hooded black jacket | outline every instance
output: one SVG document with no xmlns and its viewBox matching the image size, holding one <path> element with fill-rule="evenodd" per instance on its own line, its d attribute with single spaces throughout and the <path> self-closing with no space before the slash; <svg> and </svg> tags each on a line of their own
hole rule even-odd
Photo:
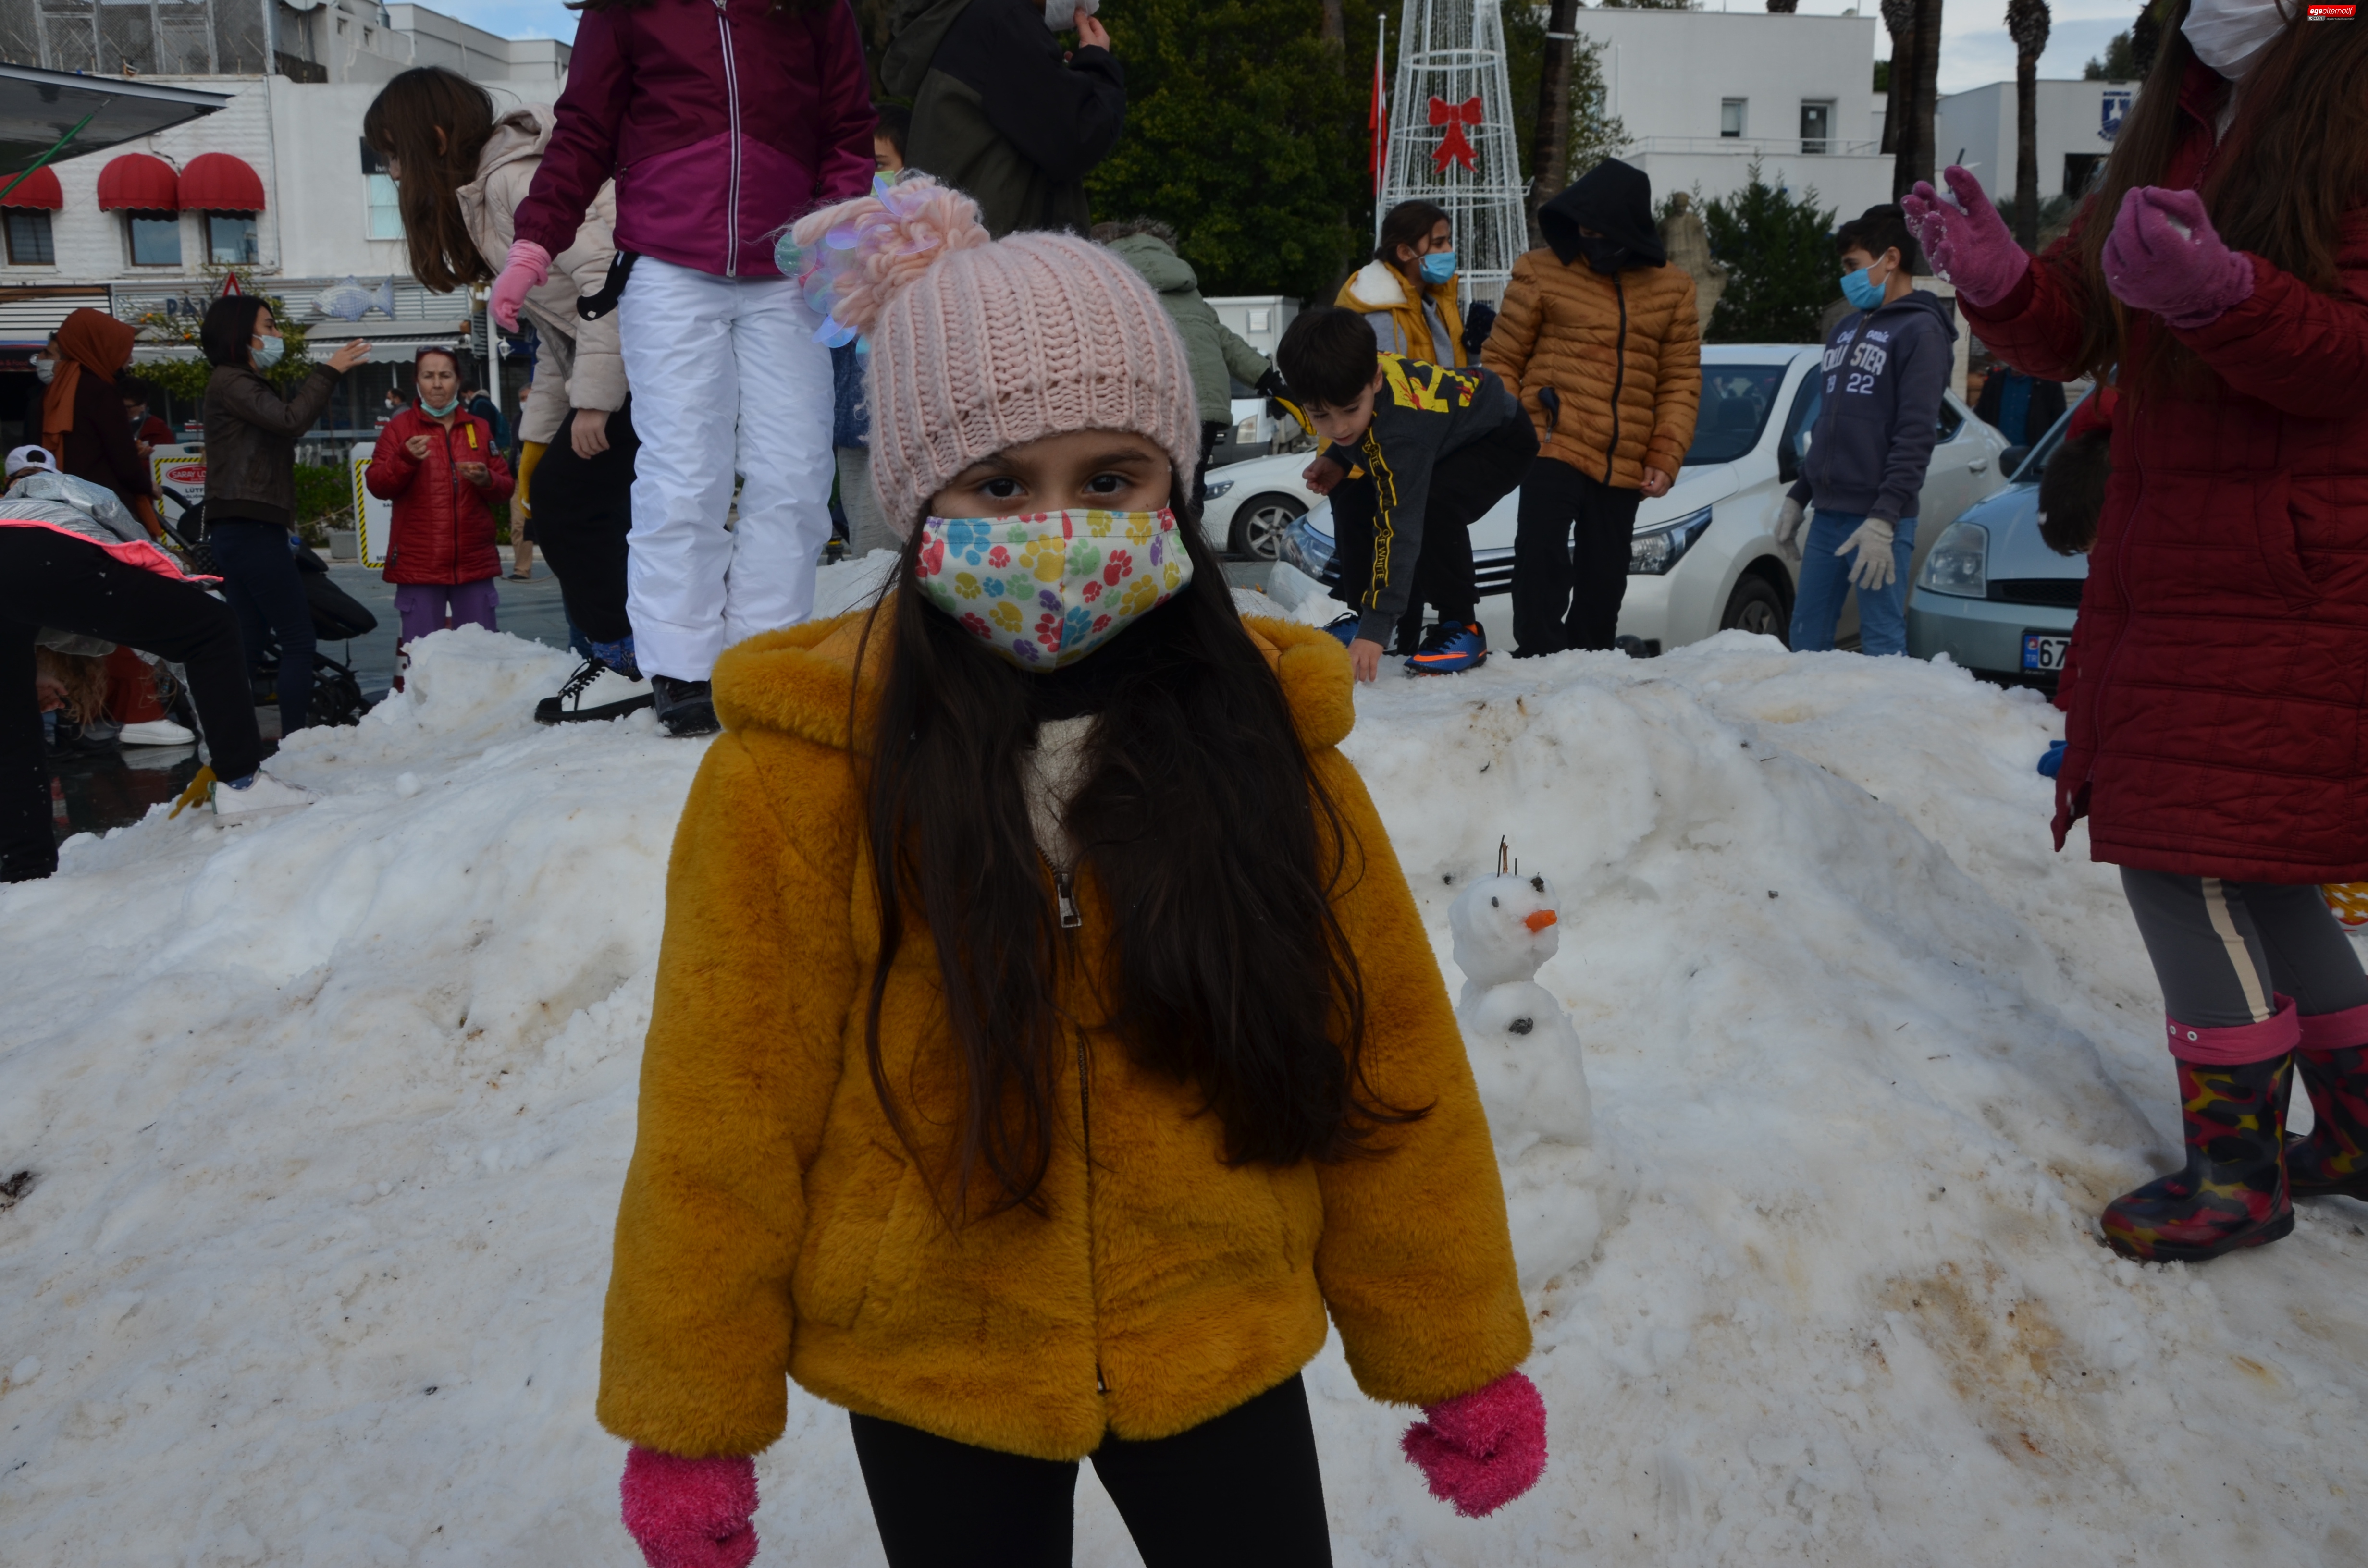
<svg viewBox="0 0 2368 1568">
<path fill-rule="evenodd" d="M 1632 267 L 1662 266 L 1667 258 L 1652 217 L 1650 178 L 1640 169 L 1607 157 L 1539 210 L 1540 230 L 1560 260 L 1567 266 L 1584 256 L 1597 271 L 1607 274 Z M 1591 240 L 1578 233 L 1584 227 L 1600 237 Z"/>
<path fill-rule="evenodd" d="M 985 226 L 996 238 L 1022 230 L 1087 231 L 1091 221 L 1083 178 L 1114 149 L 1122 128 L 1126 96 L 1121 63 L 1103 48 L 1078 48 L 1064 62 L 1059 41 L 1046 28 L 1042 7 L 1026 0 L 904 0 L 880 75 L 888 92 L 912 99 L 912 121 L 905 148 L 906 164 L 977 199 Z"/>
</svg>

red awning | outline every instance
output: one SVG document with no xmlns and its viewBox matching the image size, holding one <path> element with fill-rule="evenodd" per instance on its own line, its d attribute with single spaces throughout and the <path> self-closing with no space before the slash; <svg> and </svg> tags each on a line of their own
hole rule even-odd
<svg viewBox="0 0 2368 1568">
<path fill-rule="evenodd" d="M 128 153 L 110 160 L 101 170 L 97 187 L 98 205 L 102 210 L 134 210 L 173 212 L 179 210 L 178 175 L 162 159 L 147 153 Z"/>
<path fill-rule="evenodd" d="M 261 212 L 266 205 L 263 183 L 250 165 L 233 155 L 208 152 L 190 160 L 178 176 L 179 208 L 187 210 L 248 213 Z"/>
<path fill-rule="evenodd" d="M 10 189 L 5 199 L 0 199 L 0 206 L 60 210 L 63 208 L 63 191 L 58 177 L 51 167 L 45 165 L 36 169 Z M 6 187 L 15 174 L 0 175 L 0 187 Z"/>
</svg>

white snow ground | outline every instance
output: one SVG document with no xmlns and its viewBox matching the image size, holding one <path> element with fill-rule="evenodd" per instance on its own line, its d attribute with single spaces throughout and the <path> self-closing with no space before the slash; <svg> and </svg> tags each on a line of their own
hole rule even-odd
<svg viewBox="0 0 2368 1568">
<path fill-rule="evenodd" d="M 2058 729 L 2045 706 L 1939 666 L 1783 652 L 1733 633 L 1652 662 L 1586 654 L 1366 691 L 1351 744 L 1447 958 L 1451 881 L 1492 869 L 1498 835 L 1560 885 L 1563 943 L 1542 974 L 1584 1039 L 1610 1199 L 1600 1249 L 1531 1296 L 1554 1457 L 1538 1490 L 1486 1522 L 1455 1518 L 1395 1453 L 1406 1414 L 1363 1401 L 1331 1348 L 1309 1372 L 1342 1564 L 2355 1564 L 2368 1559 L 2368 1207 L 2312 1202 L 2288 1242 L 2198 1269 L 2118 1262 L 2090 1238 L 2100 1202 L 2173 1160 L 2178 1124 L 2151 978 L 2110 870 L 2050 852 L 2036 756 Z M 300 734 L 274 767 L 326 797 L 295 818 L 233 832 L 186 814 L 69 843 L 55 880 L 0 890 L 0 1169 L 38 1178 L 0 1221 L 0 1560 L 17 1568 L 97 1564 L 623 1564 L 635 1559 L 614 1517 L 621 1447 L 591 1421 L 599 1312 L 660 926 L 663 859 L 700 745 L 659 738 L 649 721 L 544 731 L 528 714 L 567 668 L 564 655 L 471 629 L 419 643 L 410 689 L 353 729 Z M 881 1561 L 841 1416 L 795 1392 L 789 1433 L 760 1461 L 766 1563 Z M 1089 1470 L 1080 1490 L 1080 1564 L 1137 1561 Z"/>
</svg>

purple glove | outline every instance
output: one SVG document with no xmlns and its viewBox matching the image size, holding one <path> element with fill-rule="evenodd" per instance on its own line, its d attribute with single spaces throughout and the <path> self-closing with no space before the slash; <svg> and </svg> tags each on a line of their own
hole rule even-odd
<svg viewBox="0 0 2368 1568">
<path fill-rule="evenodd" d="M 1952 208 L 1928 182 L 1919 181 L 1901 205 L 1932 266 L 1956 287 L 1959 296 L 1975 308 L 1987 308 L 2003 300 L 2019 284 L 2031 265 L 2030 255 L 2021 247 L 1975 177 L 1962 166 L 1951 165 L 1942 174 L 1958 204 Z"/>
<path fill-rule="evenodd" d="M 641 1548 L 650 1568 L 746 1568 L 757 1553 L 757 1537 L 749 1517 L 759 1505 L 753 1460 L 744 1455 L 686 1459 L 636 1446 L 630 1449 L 620 1486 L 623 1523 Z"/>
<path fill-rule="evenodd" d="M 2173 328 L 2192 329 L 2208 324 L 2250 296 L 2256 282 L 2250 259 L 2229 249 L 2214 232 L 2199 193 L 2146 186 L 2127 192 L 2101 253 L 2102 270 L 2112 293 L 2126 306 L 2159 314 Z"/>
<path fill-rule="evenodd" d="M 1434 1495 L 1452 1504 L 1458 1513 L 1468 1517 L 1484 1517 L 1530 1490 L 1542 1474 L 1546 1458 L 1545 1410 L 1540 1393 L 1526 1376 L 1516 1370 L 1482 1388 L 1423 1409 L 1427 1420 L 1411 1425 L 1401 1440 L 1404 1452 L 1424 1473 Z"/>
</svg>

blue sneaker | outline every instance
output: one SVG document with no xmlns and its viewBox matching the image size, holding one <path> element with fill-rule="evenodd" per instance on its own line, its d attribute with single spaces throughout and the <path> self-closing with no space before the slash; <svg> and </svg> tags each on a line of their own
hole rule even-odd
<svg viewBox="0 0 2368 1568">
<path fill-rule="evenodd" d="M 1484 631 L 1475 623 L 1441 622 L 1427 627 L 1416 653 L 1406 660 L 1405 668 L 1412 675 L 1449 675 L 1478 667 L 1488 657 Z"/>
<path fill-rule="evenodd" d="M 1322 629 L 1339 642 L 1345 650 L 1354 639 L 1361 617 L 1354 610 L 1343 613 Z"/>
</svg>

